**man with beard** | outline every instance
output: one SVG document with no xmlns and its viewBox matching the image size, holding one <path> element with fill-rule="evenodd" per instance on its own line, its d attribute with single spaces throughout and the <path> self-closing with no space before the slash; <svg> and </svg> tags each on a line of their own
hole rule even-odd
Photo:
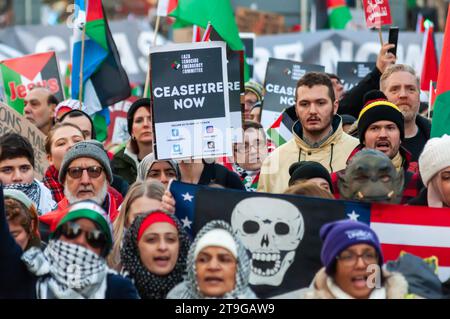
<svg viewBox="0 0 450 319">
<path fill-rule="evenodd" d="M 258 191 L 277 193 L 282 193 L 288 186 L 290 165 L 296 162 L 305 161 L 314 161 L 323 165 L 330 173 L 344 169 L 346 165 L 346 161 L 351 152 L 357 145 L 359 141 L 343 132 L 342 126 L 342 118 L 336 114 L 338 105 L 330 78 L 324 73 L 311 72 L 303 76 L 297 83 L 295 112 L 298 120 L 292 126 L 293 138 L 275 150 L 271 154 L 263 163 L 259 180 Z"/>
<path fill-rule="evenodd" d="M 364 98 L 365 102 L 364 106 L 360 113 L 358 120 L 358 132 L 360 143 L 353 151 L 347 160 L 348 164 L 354 156 L 363 149 L 375 149 L 385 154 L 391 161 L 397 171 L 403 170 L 404 174 L 404 188 L 402 203 L 406 202 L 417 195 L 418 191 L 422 186 L 417 176 L 408 170 L 411 159 L 411 154 L 401 145 L 405 138 L 404 117 L 398 106 L 388 101 L 385 95 L 381 91 L 373 90 L 366 94 Z M 338 178 L 344 172 L 338 172 L 332 175 L 333 187 L 335 191 L 335 198 L 339 197 L 337 182 Z"/>
<path fill-rule="evenodd" d="M 67 213 L 69 206 L 80 201 L 89 199 L 94 201 L 106 211 L 110 219 L 114 221 L 118 214 L 116 202 L 114 198 L 108 191 L 108 187 L 113 180 L 113 176 L 108 157 L 105 151 L 97 143 L 88 141 L 77 142 L 65 155 L 59 173 L 59 180 L 64 186 L 64 193 L 65 197 L 58 203 L 58 208 L 51 212 L 40 217 L 41 224 L 45 224 L 41 228 L 46 234 L 48 230 L 53 231 L 58 223 Z"/>
<path fill-rule="evenodd" d="M 431 122 L 418 114 L 420 103 L 420 80 L 416 75 L 414 69 L 407 65 L 398 64 L 389 66 L 384 72 L 380 80 L 380 89 L 386 96 L 388 100 L 398 106 L 404 117 L 405 138 L 401 144 L 412 154 L 411 162 L 417 163 L 419 157 L 427 141 L 430 138 Z"/>
</svg>

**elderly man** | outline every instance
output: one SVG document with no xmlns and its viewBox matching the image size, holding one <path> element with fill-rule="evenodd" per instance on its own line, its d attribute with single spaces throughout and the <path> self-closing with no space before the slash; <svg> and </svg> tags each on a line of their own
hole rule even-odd
<svg viewBox="0 0 450 319">
<path fill-rule="evenodd" d="M 35 87 L 28 93 L 24 100 L 24 113 L 26 118 L 30 121 L 46 135 L 47 135 L 54 123 L 54 114 L 58 101 L 54 95 L 46 88 L 40 87 Z"/>
<path fill-rule="evenodd" d="M 113 195 L 108 191 L 108 187 L 113 179 L 110 163 L 106 153 L 98 144 L 91 141 L 84 141 L 76 143 L 65 155 L 59 173 L 59 180 L 64 186 L 64 191 L 65 197 L 59 202 L 56 210 L 41 216 L 40 221 L 50 227 L 51 232 L 54 228 L 65 215 L 69 206 L 80 201 L 89 199 L 101 205 L 113 222 L 118 214 L 116 202 Z"/>
</svg>

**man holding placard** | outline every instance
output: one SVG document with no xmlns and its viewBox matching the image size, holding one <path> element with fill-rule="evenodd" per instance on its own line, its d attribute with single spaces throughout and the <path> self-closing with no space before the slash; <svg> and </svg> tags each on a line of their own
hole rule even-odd
<svg viewBox="0 0 450 319">
<path fill-rule="evenodd" d="M 306 161 L 313 161 L 321 163 L 330 173 L 345 168 L 347 158 L 351 152 L 358 144 L 358 140 L 342 132 L 342 118 L 336 114 L 338 107 L 331 80 L 325 73 L 311 72 L 303 76 L 297 83 L 295 98 L 296 102 L 295 110 L 298 120 L 293 127 L 293 138 L 275 150 L 264 162 L 261 171 L 258 190 L 266 192 L 281 193 L 288 187 L 290 165 L 295 162 Z"/>
</svg>

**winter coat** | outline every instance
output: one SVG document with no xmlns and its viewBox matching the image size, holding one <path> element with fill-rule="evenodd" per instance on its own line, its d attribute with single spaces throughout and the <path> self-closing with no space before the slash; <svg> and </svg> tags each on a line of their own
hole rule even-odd
<svg viewBox="0 0 450 319">
<path fill-rule="evenodd" d="M 404 171 L 404 186 L 402 198 L 401 203 L 404 204 L 412 199 L 417 196 L 420 190 L 423 186 L 419 175 L 410 171 L 410 159 L 411 155 L 407 150 L 400 146 L 399 151 L 403 159 L 402 164 Z M 338 176 L 344 172 L 344 170 L 334 173 L 331 175 L 333 191 L 333 194 L 336 199 L 340 198 L 339 188 L 338 187 Z M 355 154 L 364 149 L 364 145 L 360 144 L 353 150 L 348 159 L 347 164 Z"/>
<path fill-rule="evenodd" d="M 408 293 L 408 284 L 404 276 L 399 273 L 391 273 L 387 271 L 383 270 L 382 275 L 384 279 L 384 287 L 386 290 L 386 299 L 404 299 Z M 323 267 L 316 275 L 313 281 L 312 288 L 304 293 L 301 297 L 301 299 L 341 299 L 340 296 L 335 296 L 331 291 L 329 285 L 329 277 L 326 273 Z"/>
<path fill-rule="evenodd" d="M 293 129 L 293 138 L 286 143 L 274 150 L 262 164 L 258 187 L 258 191 L 274 193 L 283 193 L 288 187 L 288 182 L 290 178 L 289 172 L 289 168 L 293 163 L 301 161 L 313 161 L 318 162 L 324 166 L 330 173 L 344 169 L 346 165 L 347 158 L 359 142 L 356 138 L 350 136 L 343 131 L 342 126 L 342 120 L 340 116 L 336 115 L 333 120 L 333 128 L 334 132 L 319 148 L 312 148 L 301 138 L 302 128 L 299 121 L 295 122 Z"/>
<path fill-rule="evenodd" d="M 8 224 L 6 218 L 4 206 L 3 190 L 0 190 L 0 284 L 0 299 L 37 299 L 37 284 L 39 277 L 34 275 L 29 272 L 25 264 L 21 259 L 23 252 L 19 245 L 15 241 L 9 231 Z M 135 299 L 139 298 L 136 290 L 131 281 L 116 274 L 109 273 L 107 276 L 107 286 L 105 294 L 105 299 Z"/>
<path fill-rule="evenodd" d="M 136 154 L 130 152 L 126 146 L 119 151 L 119 152 L 115 154 L 111 163 L 111 167 L 114 174 L 121 176 L 129 185 L 133 184 L 136 180 L 137 176 L 137 169 L 139 162 Z"/>
<path fill-rule="evenodd" d="M 187 273 L 185 276 L 184 281 L 173 288 L 167 295 L 167 299 L 205 299 L 206 297 L 202 295 L 198 288 L 195 266 L 194 253 L 199 240 L 203 235 L 211 230 L 219 228 L 226 230 L 232 235 L 237 246 L 238 259 L 237 261 L 236 280 L 235 289 L 221 297 L 223 299 L 255 299 L 256 297 L 254 293 L 249 286 L 249 280 L 251 269 L 250 260 L 247 255 L 246 250 L 239 238 L 234 234 L 230 225 L 224 221 L 218 220 L 213 220 L 207 224 L 200 230 L 190 248 L 187 261 Z"/>
</svg>

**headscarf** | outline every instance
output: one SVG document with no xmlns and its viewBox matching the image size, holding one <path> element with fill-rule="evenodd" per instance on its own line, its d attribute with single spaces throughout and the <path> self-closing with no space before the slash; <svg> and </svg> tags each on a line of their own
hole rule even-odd
<svg viewBox="0 0 450 319">
<path fill-rule="evenodd" d="M 154 153 L 149 153 L 149 154 L 145 156 L 139 164 L 137 170 L 137 181 L 145 181 L 147 178 L 148 173 L 153 165 L 154 163 L 159 162 L 159 161 L 155 159 Z M 178 181 L 180 178 L 180 174 L 178 165 L 175 161 L 171 160 L 163 160 L 169 163 L 175 171 Z"/>
<path fill-rule="evenodd" d="M 162 276 L 151 273 L 141 261 L 137 238 L 142 224 L 151 213 L 161 212 L 159 209 L 154 211 L 140 215 L 134 220 L 131 226 L 126 233 L 121 251 L 121 259 L 124 270 L 133 280 L 141 298 L 146 299 L 164 299 L 170 290 L 183 280 L 183 275 L 186 268 L 186 262 L 189 249 L 191 242 L 189 236 L 175 216 L 171 214 L 167 214 L 175 223 L 178 231 L 179 241 L 179 252 L 177 261 L 175 267 L 169 274 Z"/>
<path fill-rule="evenodd" d="M 194 253 L 196 250 L 196 246 L 202 237 L 211 230 L 219 228 L 228 231 L 234 238 L 237 248 L 238 253 L 236 275 L 236 282 L 234 290 L 225 294 L 221 299 L 255 299 L 256 297 L 254 293 L 249 286 L 249 279 L 251 270 L 250 265 L 250 260 L 247 255 L 246 249 L 241 241 L 233 232 L 232 228 L 227 222 L 220 220 L 213 220 L 205 225 L 199 232 L 190 248 L 187 263 L 187 274 L 185 277 L 183 282 L 175 287 L 167 296 L 168 299 L 202 299 L 209 298 L 202 295 L 202 294 L 199 290 L 196 273 Z"/>
</svg>

